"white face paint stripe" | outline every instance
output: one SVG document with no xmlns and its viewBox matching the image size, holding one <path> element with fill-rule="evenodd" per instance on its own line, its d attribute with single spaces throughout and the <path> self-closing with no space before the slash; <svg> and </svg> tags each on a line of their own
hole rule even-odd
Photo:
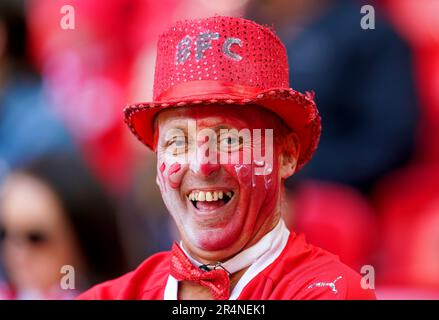
<svg viewBox="0 0 439 320">
<path fill-rule="evenodd" d="M 200 170 L 200 163 L 197 161 L 191 161 L 190 164 L 189 168 L 195 173 L 198 173 Z"/>
</svg>

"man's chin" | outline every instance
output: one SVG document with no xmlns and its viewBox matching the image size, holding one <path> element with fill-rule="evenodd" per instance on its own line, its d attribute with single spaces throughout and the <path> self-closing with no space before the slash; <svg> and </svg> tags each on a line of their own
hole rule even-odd
<svg viewBox="0 0 439 320">
<path fill-rule="evenodd" d="M 193 234 L 193 239 L 192 244 L 199 250 L 212 252 L 212 253 L 220 251 L 228 251 L 233 250 L 233 247 L 237 245 L 241 234 L 240 228 L 236 228 L 236 230 L 229 230 L 229 228 L 214 228 L 216 229 L 201 230 L 197 230 L 196 234 Z"/>
</svg>

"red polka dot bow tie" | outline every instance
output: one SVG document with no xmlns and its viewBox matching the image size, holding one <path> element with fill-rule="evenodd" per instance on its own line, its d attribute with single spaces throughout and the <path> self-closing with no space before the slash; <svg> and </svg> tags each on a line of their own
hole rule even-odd
<svg viewBox="0 0 439 320">
<path fill-rule="evenodd" d="M 171 274 L 177 281 L 193 281 L 209 289 L 212 295 L 215 300 L 225 300 L 229 299 L 230 293 L 230 284 L 229 273 L 218 264 L 216 265 L 202 265 L 199 267 L 194 266 L 177 243 L 174 243 L 172 248 L 171 267 Z"/>
</svg>

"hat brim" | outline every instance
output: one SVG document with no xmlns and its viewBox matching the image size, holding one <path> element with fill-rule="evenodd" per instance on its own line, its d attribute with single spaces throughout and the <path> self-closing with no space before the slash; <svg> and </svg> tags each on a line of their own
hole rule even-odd
<svg viewBox="0 0 439 320">
<path fill-rule="evenodd" d="M 310 160 L 319 142 L 321 129 L 321 120 L 315 103 L 311 95 L 301 93 L 293 89 L 277 88 L 262 91 L 252 96 L 245 97 L 228 94 L 222 94 L 205 96 L 187 97 L 174 100 L 129 104 L 124 108 L 124 119 L 129 128 L 138 139 L 152 150 L 154 151 L 154 119 L 157 113 L 165 109 L 180 107 L 185 107 L 195 105 L 210 105 L 214 104 L 235 105 L 242 106 L 254 104 L 265 108 L 271 111 L 280 117 L 288 126 L 292 130 L 298 135 L 300 142 L 300 152 L 297 169 L 298 170 Z"/>
</svg>

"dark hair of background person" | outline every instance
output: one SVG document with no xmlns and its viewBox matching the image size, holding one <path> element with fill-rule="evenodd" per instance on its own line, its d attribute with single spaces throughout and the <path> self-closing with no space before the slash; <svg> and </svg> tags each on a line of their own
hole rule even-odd
<svg viewBox="0 0 439 320">
<path fill-rule="evenodd" d="M 28 39 L 27 25 L 25 17 L 25 1 L 21 0 L 0 0 L 0 24 L 4 28 L 6 39 L 5 56 L 8 62 L 12 64 L 14 68 L 23 69 L 29 72 L 36 72 L 29 62 L 27 47 Z"/>
<path fill-rule="evenodd" d="M 70 154 L 43 156 L 20 171 L 44 182 L 54 191 L 60 201 L 67 219 L 71 225 L 79 245 L 79 249 L 85 261 L 85 281 L 78 280 L 79 286 L 89 286 L 120 276 L 128 270 L 126 257 L 121 239 L 117 221 L 117 212 L 110 198 L 85 165 L 79 158 Z"/>
</svg>

